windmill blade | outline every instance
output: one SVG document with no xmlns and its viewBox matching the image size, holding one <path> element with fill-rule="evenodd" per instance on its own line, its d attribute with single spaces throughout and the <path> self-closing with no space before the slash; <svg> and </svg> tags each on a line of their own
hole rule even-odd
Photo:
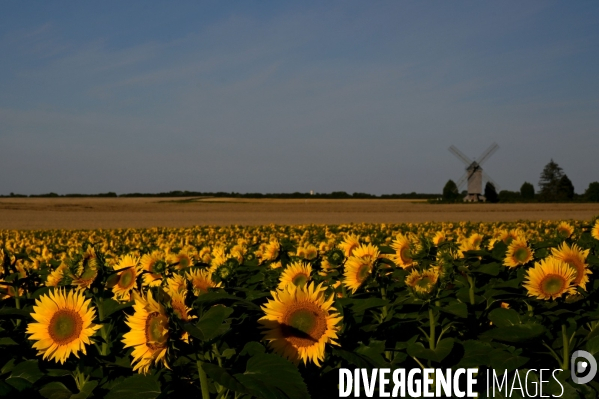
<svg viewBox="0 0 599 399">
<path fill-rule="evenodd" d="M 454 146 L 453 145 L 449 147 L 449 151 L 451 152 L 458 158 L 467 166 L 471 166 L 469 165 L 473 162 L 459 150 Z"/>
<path fill-rule="evenodd" d="M 479 158 L 477 161 L 478 164 L 481 165 L 493 154 L 496 152 L 499 147 L 496 143 L 493 143 Z"/>
<path fill-rule="evenodd" d="M 493 184 L 497 192 L 501 191 L 499 186 L 494 180 L 490 178 L 490 176 L 484 172 L 483 173 L 483 178 L 487 181 Z"/>
<path fill-rule="evenodd" d="M 457 186 L 459 190 L 460 188 L 466 181 L 469 176 L 469 173 L 467 172 L 456 182 L 456 186 Z"/>
</svg>

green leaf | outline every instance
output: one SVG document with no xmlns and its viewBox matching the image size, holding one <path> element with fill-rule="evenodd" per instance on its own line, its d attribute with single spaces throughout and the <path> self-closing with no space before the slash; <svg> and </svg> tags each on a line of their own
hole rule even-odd
<svg viewBox="0 0 599 399">
<path fill-rule="evenodd" d="M 252 395 L 266 399 L 275 398 L 306 399 L 310 398 L 307 388 L 296 366 L 279 356 L 272 354 L 261 354 L 252 357 L 248 360 L 246 371 L 242 374 L 236 374 L 235 377 Z"/>
<path fill-rule="evenodd" d="M 513 353 L 500 349 L 493 349 L 488 355 L 488 362 L 489 366 L 499 372 L 506 370 L 510 372 L 522 366 L 528 362 L 529 358 L 520 356 L 521 350 L 517 350 Z"/>
<path fill-rule="evenodd" d="M 16 377 L 14 378 L 10 378 L 6 380 L 7 385 L 8 384 L 20 392 L 25 390 L 28 389 L 32 388 L 32 383 L 22 378 Z"/>
<path fill-rule="evenodd" d="M 195 303 L 214 302 L 228 301 L 232 301 L 236 304 L 244 306 L 248 308 L 259 310 L 261 308 L 252 302 L 224 292 L 208 292 L 201 295 L 196 298 Z"/>
<path fill-rule="evenodd" d="M 585 348 L 590 354 L 596 357 L 598 353 L 599 355 L 599 336 L 595 336 L 595 337 L 586 342 Z"/>
<path fill-rule="evenodd" d="M 491 345 L 487 343 L 482 342 L 475 340 L 467 340 L 462 343 L 464 350 L 464 355 L 456 367 L 463 368 L 478 367 L 483 365 L 487 365 L 489 360 L 489 352 L 493 349 Z"/>
<path fill-rule="evenodd" d="M 362 313 L 371 308 L 380 307 L 387 305 L 389 301 L 374 297 L 366 299 L 360 299 L 352 300 L 351 305 L 352 305 L 351 310 L 355 313 Z"/>
<path fill-rule="evenodd" d="M 488 316 L 495 326 L 500 327 L 507 327 L 522 324 L 519 313 L 512 309 L 497 308 L 490 312 Z"/>
<path fill-rule="evenodd" d="M 440 308 L 441 311 L 463 318 L 467 318 L 468 316 L 468 310 L 467 305 L 461 302 L 456 301 L 444 307 Z"/>
<path fill-rule="evenodd" d="M 85 399 L 89 397 L 98 384 L 98 381 L 87 381 L 81 388 L 79 393 L 72 395 L 70 399 Z"/>
<path fill-rule="evenodd" d="M 396 254 L 396 252 L 392 247 L 388 246 L 381 245 L 379 248 L 381 254 Z"/>
<path fill-rule="evenodd" d="M 103 318 L 99 321 L 104 321 L 111 315 L 116 312 L 123 310 L 130 307 L 135 303 L 132 301 L 122 304 L 112 299 L 104 299 L 101 304 L 103 311 L 102 310 Z"/>
<path fill-rule="evenodd" d="M 138 374 L 127 378 L 112 387 L 109 392 L 105 397 L 105 399 L 156 399 L 161 393 L 160 385 L 155 376 Z"/>
<path fill-rule="evenodd" d="M 385 350 L 385 341 L 379 341 L 374 339 L 370 341 L 368 346 L 362 344 L 354 351 L 357 353 L 371 360 L 371 362 L 379 367 L 383 367 L 388 366 L 388 364 L 383 357 L 383 354 Z"/>
<path fill-rule="evenodd" d="M 1 338 L 0 339 L 0 346 L 13 346 L 18 345 L 14 340 L 8 337 L 3 337 Z"/>
<path fill-rule="evenodd" d="M 429 349 L 424 347 L 423 343 L 417 342 L 413 343 L 408 346 L 407 351 L 409 355 L 417 358 L 435 361 L 440 362 L 450 353 L 452 349 L 455 341 L 451 338 L 445 338 L 439 342 L 434 350 Z"/>
<path fill-rule="evenodd" d="M 486 263 L 482 265 L 477 268 L 472 270 L 472 272 L 477 273 L 481 273 L 489 275 L 496 276 L 498 275 L 501 269 L 501 265 L 496 262 L 492 262 L 494 263 Z"/>
<path fill-rule="evenodd" d="M 222 368 L 217 365 L 209 363 L 203 363 L 201 367 L 206 373 L 210 377 L 216 382 L 226 388 L 239 393 L 249 393 L 249 391 L 238 381 L 232 376 L 228 373 L 226 369 Z"/>
<path fill-rule="evenodd" d="M 543 390 L 543 395 L 555 395 L 555 397 L 561 394 L 563 388 L 563 395 L 559 397 L 563 399 L 577 399 L 581 397 L 577 393 L 575 388 L 566 381 L 570 376 L 570 372 L 566 370 L 563 370 L 556 375 L 557 380 L 561 383 L 562 387 L 556 382 L 555 378 L 550 378 L 547 386 L 547 390 Z"/>
<path fill-rule="evenodd" d="M 72 392 L 63 384 L 59 382 L 52 382 L 45 385 L 41 388 L 39 392 L 44 398 L 51 399 L 71 399 Z"/>
<path fill-rule="evenodd" d="M 247 355 L 252 356 L 265 353 L 265 349 L 263 345 L 258 342 L 252 341 L 247 343 L 246 343 L 241 352 L 240 353 L 241 357 Z"/>
<path fill-rule="evenodd" d="M 356 353 L 345 350 L 338 348 L 333 348 L 333 355 L 340 357 L 345 360 L 351 365 L 353 365 L 359 368 L 367 368 L 369 369 L 373 367 L 378 367 L 376 363 L 371 359 L 361 355 L 356 354 Z"/>
<path fill-rule="evenodd" d="M 8 307 L 2 307 L 4 308 L 0 308 L 0 317 L 11 316 L 17 316 L 20 318 L 30 318 L 30 311 L 23 309 L 19 309 Z"/>
<path fill-rule="evenodd" d="M 489 338 L 500 341 L 516 343 L 528 341 L 541 335 L 545 332 L 545 328 L 539 324 L 527 323 L 525 324 L 515 325 L 507 327 L 501 327 L 492 329 L 480 335 L 483 337 Z"/>
<path fill-rule="evenodd" d="M 28 381 L 33 384 L 40 378 L 43 376 L 43 373 L 40 371 L 37 360 L 27 360 L 16 365 L 12 371 L 9 379 L 16 378 L 21 378 Z"/>
<path fill-rule="evenodd" d="M 216 305 L 209 309 L 200 319 L 196 324 L 195 327 L 199 329 L 204 337 L 204 340 L 209 340 L 225 332 L 230 328 L 228 323 L 223 323 L 234 310 L 222 305 Z"/>
</svg>

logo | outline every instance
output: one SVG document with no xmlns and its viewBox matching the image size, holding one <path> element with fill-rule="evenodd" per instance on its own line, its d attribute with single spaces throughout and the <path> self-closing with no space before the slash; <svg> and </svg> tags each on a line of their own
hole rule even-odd
<svg viewBox="0 0 599 399">
<path fill-rule="evenodd" d="M 579 384 L 585 384 L 589 382 L 594 378 L 597 373 L 597 363 L 594 357 L 588 352 L 582 350 L 578 350 L 572 354 L 570 363 L 572 367 L 571 373 L 571 377 L 574 383 Z M 587 375 L 583 377 L 577 376 L 588 371 Z M 586 360 L 580 361 L 576 360 L 580 358 L 584 358 Z"/>
</svg>

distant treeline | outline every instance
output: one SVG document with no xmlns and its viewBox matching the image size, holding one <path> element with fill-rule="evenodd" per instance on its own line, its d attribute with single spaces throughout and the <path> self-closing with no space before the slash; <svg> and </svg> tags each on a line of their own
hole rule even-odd
<svg viewBox="0 0 599 399">
<path fill-rule="evenodd" d="M 329 193 L 303 193 L 299 192 L 289 193 L 248 193 L 226 192 L 207 192 L 185 191 L 169 191 L 171 192 L 153 193 L 133 193 L 117 195 L 116 193 L 112 192 L 96 194 L 66 194 L 62 195 L 55 193 L 51 193 L 35 195 L 25 195 L 12 193 L 8 196 L 0 196 L 1 197 L 21 197 L 42 198 L 65 197 L 135 197 L 210 197 L 233 198 L 250 198 L 257 199 L 264 198 L 293 199 L 313 198 L 332 199 L 366 199 L 370 198 L 375 199 L 435 199 L 441 197 L 441 194 L 428 194 L 415 192 L 403 194 L 383 194 L 379 196 L 371 194 L 358 192 L 351 194 L 344 191 L 337 191 Z"/>
</svg>

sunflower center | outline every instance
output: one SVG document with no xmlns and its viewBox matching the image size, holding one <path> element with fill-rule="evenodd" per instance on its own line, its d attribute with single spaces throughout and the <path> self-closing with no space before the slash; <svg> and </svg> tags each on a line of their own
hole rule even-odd
<svg viewBox="0 0 599 399">
<path fill-rule="evenodd" d="M 574 270 L 574 276 L 575 278 L 573 282 L 574 285 L 578 285 L 582 280 L 584 276 L 584 263 L 582 263 L 577 259 L 573 257 L 566 257 L 562 260 L 573 270 Z"/>
<path fill-rule="evenodd" d="M 61 309 L 54 314 L 48 325 L 48 332 L 53 341 L 59 345 L 65 345 L 73 341 L 79 337 L 83 326 L 83 321 L 80 315 L 76 311 L 69 309 Z"/>
<path fill-rule="evenodd" d="M 569 229 L 565 228 L 561 227 L 563 228 L 558 228 L 558 233 L 561 237 L 566 238 L 570 236 L 571 235 L 571 231 Z"/>
<path fill-rule="evenodd" d="M 297 347 L 308 347 L 316 344 L 325 333 L 327 328 L 326 315 L 318 305 L 311 303 L 303 302 L 305 303 L 298 303 L 294 306 L 290 310 L 284 318 L 282 328 L 283 336 L 293 345 Z"/>
<path fill-rule="evenodd" d="M 184 256 L 179 259 L 179 268 L 186 268 L 190 266 L 190 259 Z"/>
<path fill-rule="evenodd" d="M 156 260 L 150 267 L 150 271 L 156 273 L 161 273 L 165 270 L 166 266 L 166 264 L 165 262 L 161 260 Z"/>
<path fill-rule="evenodd" d="M 168 321 L 167 317 L 157 312 L 149 314 L 146 320 L 145 334 L 146 336 L 147 346 L 154 350 L 164 347 L 167 341 L 168 337 Z"/>
<path fill-rule="evenodd" d="M 547 295 L 556 295 L 562 292 L 565 288 L 566 283 L 565 279 L 561 276 L 556 274 L 550 274 L 545 276 L 541 282 L 540 285 L 541 290 Z"/>
<path fill-rule="evenodd" d="M 409 263 L 412 261 L 411 256 L 411 252 L 409 248 L 407 247 L 405 247 L 401 249 L 400 254 L 401 260 L 405 263 Z"/>
<path fill-rule="evenodd" d="M 356 277 L 359 282 L 363 282 L 370 274 L 370 268 L 368 264 L 362 264 L 359 268 L 356 274 Z"/>
<path fill-rule="evenodd" d="M 307 283 L 309 278 L 306 274 L 302 273 L 300 273 L 298 274 L 292 278 L 292 282 L 295 286 L 302 287 Z"/>
<path fill-rule="evenodd" d="M 525 247 L 520 247 L 514 251 L 514 257 L 518 262 L 522 263 L 522 264 L 527 262 L 529 257 L 529 252 L 527 248 Z"/>
<path fill-rule="evenodd" d="M 120 288 L 124 289 L 128 289 L 130 288 L 134 285 L 135 281 L 135 273 L 134 268 L 131 268 L 124 271 L 120 274 L 120 276 L 118 284 Z"/>
<path fill-rule="evenodd" d="M 429 287 L 433 283 L 429 276 L 425 276 L 418 280 L 418 281 L 416 284 L 418 287 L 425 288 L 425 289 Z"/>
</svg>

